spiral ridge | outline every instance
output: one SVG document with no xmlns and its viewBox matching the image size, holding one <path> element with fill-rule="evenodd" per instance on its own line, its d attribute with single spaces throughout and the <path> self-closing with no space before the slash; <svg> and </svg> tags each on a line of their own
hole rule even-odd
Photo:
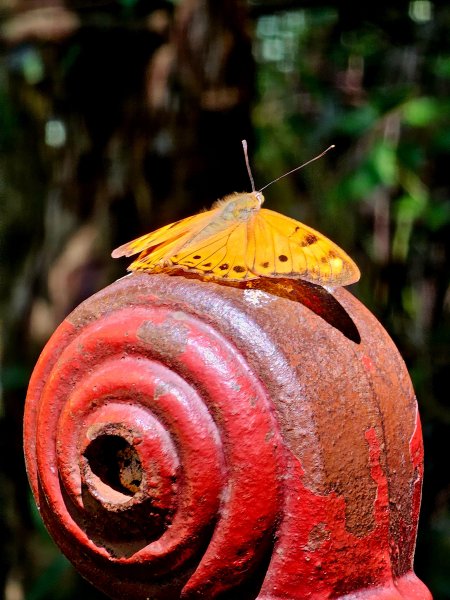
<svg viewBox="0 0 450 600">
<path fill-rule="evenodd" d="M 38 494 L 42 513 L 52 534 L 86 577 L 112 563 L 125 589 L 133 589 L 138 597 L 193 597 L 234 587 L 258 564 L 269 544 L 279 509 L 281 456 L 279 434 L 266 391 L 236 350 L 207 324 L 186 313 L 148 304 L 115 308 L 95 320 L 73 328 L 66 321 L 52 339 L 47 352 L 59 355 L 43 380 L 38 367 L 34 375 L 39 391 L 39 407 L 35 415 Z M 268 488 L 260 490 L 261 470 Z M 76 322 L 76 310 L 69 322 Z M 80 547 L 74 557 L 73 545 Z"/>
</svg>

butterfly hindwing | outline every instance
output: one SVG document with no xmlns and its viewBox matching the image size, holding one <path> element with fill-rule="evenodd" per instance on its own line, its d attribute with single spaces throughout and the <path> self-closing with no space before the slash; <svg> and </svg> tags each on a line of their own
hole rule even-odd
<svg viewBox="0 0 450 600">
<path fill-rule="evenodd" d="M 243 280 L 247 278 L 248 270 L 246 263 L 246 223 L 233 223 L 198 243 L 189 244 L 178 254 L 171 258 L 172 264 L 187 270 L 197 271 L 216 279 Z"/>
</svg>

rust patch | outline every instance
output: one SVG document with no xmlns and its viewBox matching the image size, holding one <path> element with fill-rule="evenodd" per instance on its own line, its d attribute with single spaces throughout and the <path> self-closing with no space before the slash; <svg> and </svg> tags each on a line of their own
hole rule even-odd
<svg viewBox="0 0 450 600">
<path fill-rule="evenodd" d="M 144 321 L 138 329 L 136 333 L 137 338 L 153 348 L 162 358 L 169 359 L 181 355 L 185 351 L 189 337 L 189 331 L 186 325 L 178 320 L 169 318 L 162 323 L 155 323 L 151 321 Z"/>
<path fill-rule="evenodd" d="M 324 522 L 320 522 L 315 525 L 309 532 L 308 541 L 304 548 L 308 551 L 313 552 L 317 550 L 331 537 L 331 533 L 327 526 Z"/>
</svg>

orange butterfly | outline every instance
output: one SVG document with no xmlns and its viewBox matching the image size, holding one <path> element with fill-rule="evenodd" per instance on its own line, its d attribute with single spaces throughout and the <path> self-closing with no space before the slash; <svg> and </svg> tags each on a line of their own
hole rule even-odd
<svg viewBox="0 0 450 600">
<path fill-rule="evenodd" d="M 140 253 L 137 259 L 128 267 L 128 271 L 168 272 L 181 269 L 188 272 L 201 273 L 205 278 L 222 281 L 241 282 L 264 277 L 275 278 L 279 277 L 301 279 L 312 283 L 331 287 L 348 285 L 359 280 L 360 272 L 353 260 L 339 247 L 320 233 L 293 219 L 268 209 L 261 208 L 264 198 L 262 191 L 253 191 L 249 193 L 234 193 L 216 202 L 212 209 L 165 226 L 119 247 L 111 253 L 114 258 Z"/>
</svg>

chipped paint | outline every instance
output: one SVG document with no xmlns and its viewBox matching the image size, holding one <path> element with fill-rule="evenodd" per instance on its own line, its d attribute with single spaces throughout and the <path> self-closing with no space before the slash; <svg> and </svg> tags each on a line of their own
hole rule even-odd
<svg viewBox="0 0 450 600">
<path fill-rule="evenodd" d="M 256 307 L 263 306 L 269 303 L 273 302 L 273 296 L 263 291 L 256 289 L 245 289 L 243 292 L 243 297 L 245 301 L 251 305 Z"/>
</svg>

